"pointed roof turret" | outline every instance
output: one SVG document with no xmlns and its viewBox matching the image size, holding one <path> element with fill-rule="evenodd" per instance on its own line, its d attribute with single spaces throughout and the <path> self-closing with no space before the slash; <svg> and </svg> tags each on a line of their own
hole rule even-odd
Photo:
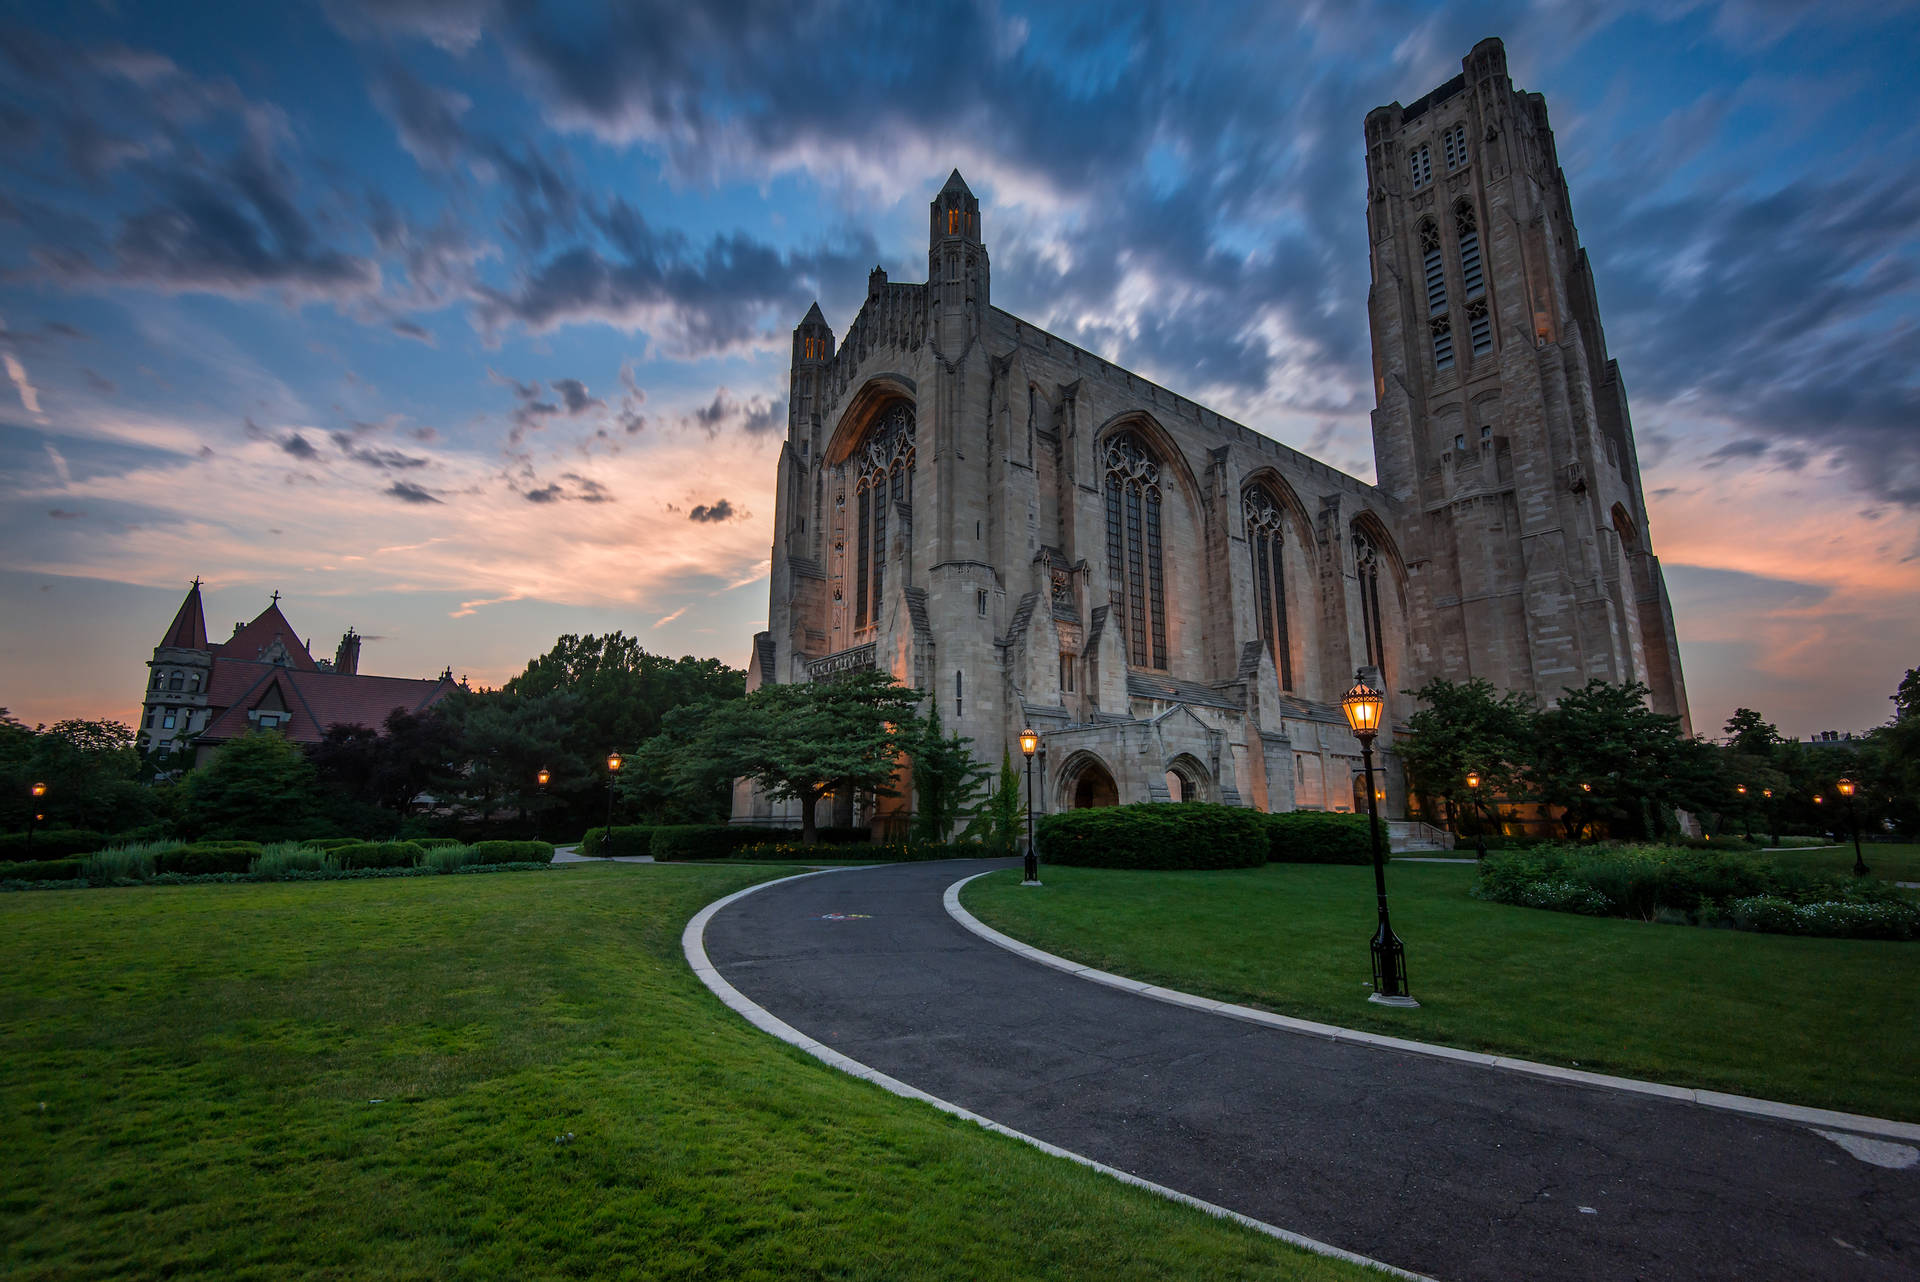
<svg viewBox="0 0 1920 1282">
<path fill-rule="evenodd" d="M 962 239 L 977 245 L 981 243 L 979 203 L 956 167 L 942 188 L 930 203 L 930 241 L 936 242 L 946 239 Z"/>
<path fill-rule="evenodd" d="M 800 323 L 804 326 L 812 325 L 827 328 L 827 323 L 816 299 Z"/>
<path fill-rule="evenodd" d="M 208 650 L 203 605 L 200 592 L 201 580 L 196 576 L 187 595 L 162 640 L 160 646 L 199 650 Z"/>
<path fill-rule="evenodd" d="M 969 196 L 973 194 L 956 166 L 952 171 L 949 178 L 942 189 L 942 194 L 956 190 Z"/>
</svg>

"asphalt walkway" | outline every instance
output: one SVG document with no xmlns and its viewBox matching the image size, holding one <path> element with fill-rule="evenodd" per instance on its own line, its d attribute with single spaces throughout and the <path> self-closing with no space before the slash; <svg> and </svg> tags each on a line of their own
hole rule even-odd
<svg viewBox="0 0 1920 1282">
<path fill-rule="evenodd" d="M 1920 1166 L 1893 1169 L 1908 1150 L 1879 1141 L 1840 1143 L 1810 1127 L 1263 1027 L 1097 985 L 1017 956 L 964 930 L 943 911 L 942 891 L 959 879 L 997 864 L 961 861 L 839 871 L 771 886 L 727 905 L 708 922 L 704 943 L 714 968 L 747 998 L 822 1044 L 912 1086 L 1036 1138 L 1282 1228 L 1439 1279 L 1912 1279 L 1920 1275 Z"/>
</svg>

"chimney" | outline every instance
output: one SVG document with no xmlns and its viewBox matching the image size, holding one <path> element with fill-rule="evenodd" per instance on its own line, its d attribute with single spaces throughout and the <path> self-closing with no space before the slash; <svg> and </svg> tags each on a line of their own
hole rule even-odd
<svg viewBox="0 0 1920 1282">
<path fill-rule="evenodd" d="M 348 675 L 357 675 L 357 670 L 361 639 L 351 627 L 343 636 L 337 649 L 333 667 L 336 673 Z"/>
</svg>

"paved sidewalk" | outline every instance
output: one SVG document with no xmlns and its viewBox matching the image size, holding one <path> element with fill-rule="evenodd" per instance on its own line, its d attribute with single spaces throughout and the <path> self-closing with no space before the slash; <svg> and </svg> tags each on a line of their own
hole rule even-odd
<svg viewBox="0 0 1920 1282">
<path fill-rule="evenodd" d="M 1247 1024 L 1098 986 L 1013 955 L 962 930 L 940 904 L 947 885 L 995 864 L 972 861 L 842 871 L 773 886 L 732 903 L 709 923 L 705 945 L 716 969 L 743 994 L 809 1036 L 879 1071 L 1027 1134 L 1274 1225 L 1441 1279 L 1910 1279 L 1920 1272 L 1920 1166 L 1889 1170 L 1911 1150 L 1879 1142 L 1841 1144 L 1810 1128 Z"/>
</svg>

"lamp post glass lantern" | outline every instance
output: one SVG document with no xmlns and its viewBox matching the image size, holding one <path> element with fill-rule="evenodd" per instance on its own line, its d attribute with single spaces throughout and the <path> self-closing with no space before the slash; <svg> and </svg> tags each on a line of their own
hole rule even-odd
<svg viewBox="0 0 1920 1282">
<path fill-rule="evenodd" d="M 545 794 L 551 777 L 550 771 L 543 766 L 536 772 L 536 781 L 541 795 L 536 803 L 535 812 L 535 841 L 540 839 L 542 826 Z"/>
<path fill-rule="evenodd" d="M 1487 850 L 1485 839 L 1485 815 L 1481 807 L 1480 796 L 1482 777 L 1477 771 L 1469 771 L 1464 780 L 1470 789 L 1476 828 L 1475 837 L 1476 858 L 1484 860 Z"/>
<path fill-rule="evenodd" d="M 1362 751 L 1366 788 L 1371 848 L 1376 887 L 1378 926 L 1371 945 L 1374 990 L 1368 998 L 1373 1003 L 1402 1007 L 1419 1006 L 1407 991 L 1404 945 L 1391 928 L 1385 882 L 1383 854 L 1373 776 L 1372 746 L 1384 714 L 1384 695 L 1367 685 L 1362 674 L 1356 673 L 1356 685 L 1342 698 L 1342 708 Z"/>
<path fill-rule="evenodd" d="M 608 796 L 606 830 L 604 847 L 605 857 L 611 859 L 613 855 L 613 848 L 611 844 L 611 832 L 616 779 L 623 765 L 623 757 L 617 752 L 611 752 L 606 761 L 608 773 Z"/>
<path fill-rule="evenodd" d="M 32 858 L 32 845 L 35 828 L 43 816 L 39 811 L 40 800 L 46 795 L 47 786 L 44 782 L 36 781 L 30 786 L 30 794 L 34 801 L 30 811 L 26 845 L 26 856 L 29 862 Z"/>
<path fill-rule="evenodd" d="M 1027 841 L 1023 864 L 1023 886 L 1039 886 L 1036 849 L 1034 839 L 1033 762 L 1039 746 L 1039 735 L 1030 727 L 1022 730 L 1017 738 L 1026 763 Z"/>
<path fill-rule="evenodd" d="M 1859 827 L 1855 814 L 1853 800 L 1856 789 L 1855 783 L 1849 778 L 1840 778 L 1835 785 L 1843 797 L 1848 825 L 1851 830 L 1856 856 L 1855 864 L 1852 871 L 1855 876 L 1866 876 L 1870 870 L 1863 860 Z"/>
</svg>

